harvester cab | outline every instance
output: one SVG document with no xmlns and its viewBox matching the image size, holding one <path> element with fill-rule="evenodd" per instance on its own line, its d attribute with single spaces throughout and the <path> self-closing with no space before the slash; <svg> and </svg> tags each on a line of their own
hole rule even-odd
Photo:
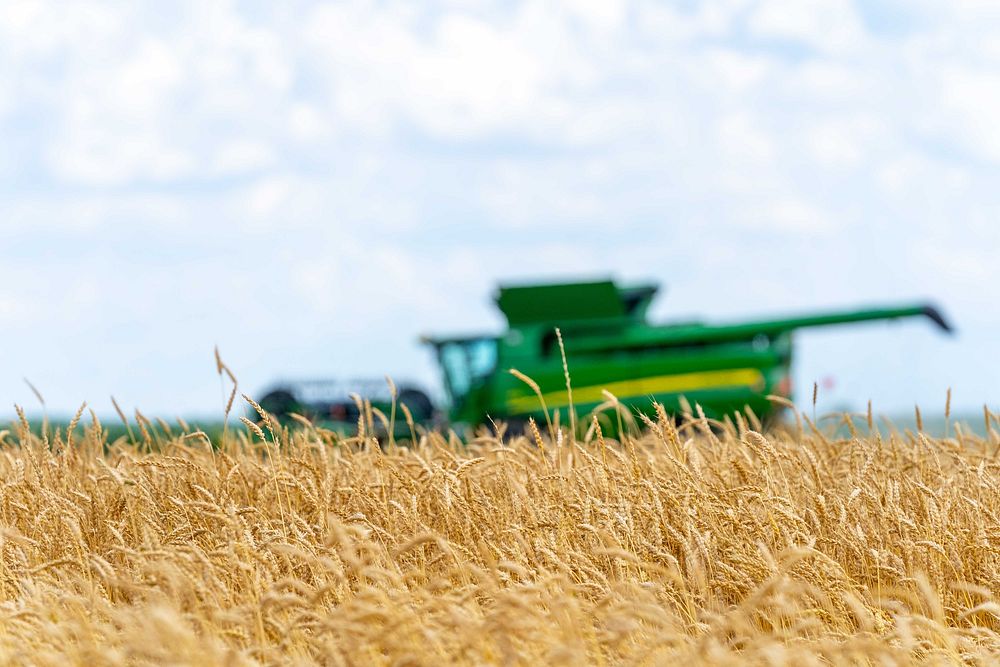
<svg viewBox="0 0 1000 667">
<path fill-rule="evenodd" d="M 443 377 L 445 391 L 452 406 L 452 411 L 462 411 L 470 398 L 477 395 L 489 384 L 496 373 L 497 368 L 499 339 L 495 336 L 476 336 L 470 337 L 447 339 L 423 339 L 435 346 Z"/>
<path fill-rule="evenodd" d="M 926 304 L 830 312 L 729 324 L 678 323 L 650 324 L 646 314 L 658 288 L 654 285 L 620 286 L 609 280 L 604 281 L 500 287 L 495 303 L 507 319 L 508 329 L 503 334 L 445 338 L 426 337 L 422 340 L 435 348 L 450 403 L 450 421 L 475 425 L 490 417 L 516 422 L 545 418 L 545 410 L 558 410 L 566 424 L 569 404 L 562 359 L 563 351 L 568 358 L 573 388 L 573 405 L 583 416 L 606 401 L 609 394 L 634 410 L 651 413 L 654 400 L 673 413 L 681 410 L 684 400 L 701 406 L 707 416 L 718 417 L 750 407 L 761 418 L 773 414 L 776 407 L 767 395 L 791 396 L 792 333 L 800 328 L 924 316 L 948 332 L 951 328 L 937 309 Z M 534 388 L 507 371 L 513 367 L 535 382 Z M 560 350 L 556 327 L 563 338 Z"/>
</svg>

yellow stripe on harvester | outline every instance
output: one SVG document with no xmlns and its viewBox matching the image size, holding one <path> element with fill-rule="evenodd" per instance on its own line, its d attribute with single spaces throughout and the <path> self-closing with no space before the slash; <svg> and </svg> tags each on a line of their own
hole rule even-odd
<svg viewBox="0 0 1000 667">
<path fill-rule="evenodd" d="M 602 391 L 606 390 L 623 401 L 661 393 L 680 393 L 708 389 L 723 389 L 747 387 L 763 387 L 764 377 L 760 370 L 755 368 L 740 368 L 666 375 L 573 388 L 574 403 L 583 404 L 605 401 Z M 509 393 L 506 403 L 509 410 L 515 413 L 532 411 L 541 408 L 536 394 L 511 396 Z M 563 407 L 569 404 L 565 389 L 546 393 L 542 395 L 547 407 Z"/>
</svg>

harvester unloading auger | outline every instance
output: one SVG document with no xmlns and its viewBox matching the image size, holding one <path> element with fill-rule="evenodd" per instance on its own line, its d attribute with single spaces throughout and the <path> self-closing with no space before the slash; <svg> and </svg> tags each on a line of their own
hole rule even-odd
<svg viewBox="0 0 1000 667">
<path fill-rule="evenodd" d="M 546 412 L 560 411 L 563 424 L 568 422 L 569 399 L 556 328 L 561 332 L 571 374 L 573 405 L 578 414 L 585 415 L 606 400 L 605 390 L 634 411 L 652 413 L 654 400 L 671 412 L 680 412 L 683 400 L 700 405 L 708 417 L 719 417 L 748 408 L 761 418 L 770 416 L 776 407 L 768 394 L 791 398 L 792 332 L 801 328 L 925 316 L 946 332 L 952 329 L 935 306 L 924 304 L 828 312 L 731 324 L 677 323 L 653 324 L 647 321 L 647 310 L 657 291 L 657 285 L 620 286 L 608 281 L 500 287 L 495 301 L 507 319 L 508 329 L 500 335 L 425 337 L 421 340 L 435 348 L 448 400 L 447 419 L 454 424 L 479 425 L 490 419 L 521 423 L 531 417 L 544 422 Z M 334 420 L 348 403 L 344 400 L 327 405 L 314 402 L 301 411 Z M 278 413 L 296 411 L 293 384 L 282 388 L 285 403 L 278 411 L 268 406 L 270 394 L 261 401 L 265 408 Z M 411 397 L 421 401 L 421 416 L 430 419 L 430 403 L 425 393 L 410 387 Z M 539 392 L 508 371 L 513 368 L 535 381 Z"/>
</svg>

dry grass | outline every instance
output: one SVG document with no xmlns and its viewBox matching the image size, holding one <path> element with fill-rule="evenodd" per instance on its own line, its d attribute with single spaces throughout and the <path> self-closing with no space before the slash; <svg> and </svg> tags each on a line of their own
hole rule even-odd
<svg viewBox="0 0 1000 667">
<path fill-rule="evenodd" d="M 993 663 L 1000 659 L 1000 517 L 1000 471 L 995 443 L 957 433 L 952 440 L 903 435 L 833 441 L 815 432 L 710 430 L 702 419 L 680 430 L 663 418 L 624 446 L 591 429 L 591 441 L 576 443 L 563 431 L 553 443 L 538 432 L 505 443 L 486 435 L 465 444 L 432 433 L 412 448 L 374 446 L 371 440 L 340 442 L 320 429 L 232 431 L 215 451 L 200 434 L 159 435 L 146 419 L 136 444 L 104 443 L 98 426 L 67 444 L 65 437 L 5 433 L 0 454 L 0 661 L 4 664 L 246 664 L 283 662 L 357 665 L 522 664 L 822 664 Z"/>
</svg>

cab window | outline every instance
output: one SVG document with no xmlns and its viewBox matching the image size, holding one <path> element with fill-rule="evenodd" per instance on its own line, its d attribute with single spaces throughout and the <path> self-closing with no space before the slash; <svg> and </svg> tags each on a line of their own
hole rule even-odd
<svg viewBox="0 0 1000 667">
<path fill-rule="evenodd" d="M 471 381 L 468 358 L 461 343 L 449 343 L 441 346 L 440 355 L 441 361 L 446 377 L 448 388 L 454 401 L 468 392 Z"/>
<path fill-rule="evenodd" d="M 492 338 L 444 343 L 440 348 L 440 358 L 446 378 L 447 387 L 453 400 L 458 404 L 468 393 L 474 384 L 486 378 L 494 372 L 497 362 L 497 340 Z"/>
</svg>

